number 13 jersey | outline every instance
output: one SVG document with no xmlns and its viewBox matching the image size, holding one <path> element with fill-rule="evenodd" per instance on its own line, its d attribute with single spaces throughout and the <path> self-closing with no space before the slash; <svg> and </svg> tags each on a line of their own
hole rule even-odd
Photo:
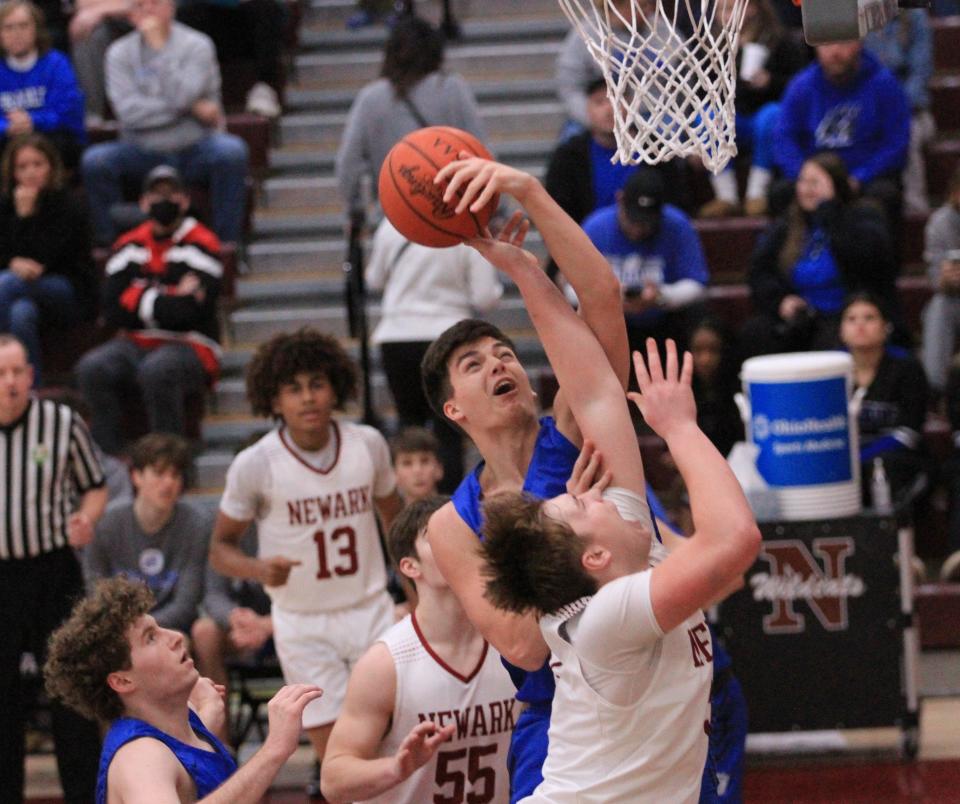
<svg viewBox="0 0 960 804">
<path fill-rule="evenodd" d="M 513 683 L 501 663 L 499 654 L 485 642 L 478 664 L 468 676 L 461 675 L 446 664 L 422 635 L 414 613 L 391 627 L 381 639 L 392 655 L 396 674 L 396 695 L 390 729 L 382 741 L 378 752 L 381 757 L 393 756 L 413 727 L 426 720 L 432 720 L 442 726 L 452 724 L 457 727 L 451 740 L 441 745 L 433 758 L 403 782 L 370 801 L 379 804 L 430 804 L 437 801 L 446 804 L 507 804 L 509 800 L 509 781 L 507 757 L 513 727 L 522 705 L 516 701 Z"/>
<path fill-rule="evenodd" d="M 386 570 L 375 517 L 374 500 L 391 494 L 395 486 L 388 445 L 375 428 L 344 421 L 332 421 L 329 445 L 317 456 L 298 449 L 284 428 L 273 430 L 237 456 L 229 470 L 220 509 L 228 516 L 242 521 L 257 519 L 260 558 L 282 556 L 301 563 L 292 568 L 287 582 L 283 586 L 265 587 L 274 605 L 291 612 L 326 612 L 354 606 L 386 590 Z"/>
</svg>

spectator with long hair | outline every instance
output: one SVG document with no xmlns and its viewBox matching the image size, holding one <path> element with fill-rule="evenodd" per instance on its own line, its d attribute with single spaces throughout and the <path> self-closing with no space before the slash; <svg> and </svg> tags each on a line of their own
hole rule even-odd
<svg viewBox="0 0 960 804">
<path fill-rule="evenodd" d="M 727 455 L 735 443 L 744 439 L 744 426 L 733 396 L 739 391 L 739 373 L 738 346 L 734 336 L 722 322 L 711 316 L 700 321 L 693 329 L 688 339 L 693 365 L 692 388 L 697 407 L 697 424 L 721 454 Z"/>
<path fill-rule="evenodd" d="M 54 325 L 61 328 L 91 315 L 95 309 L 96 283 L 91 257 L 91 239 L 86 212 L 73 193 L 63 187 L 63 168 L 58 151 L 45 136 L 29 132 L 13 139 L 4 151 L 0 165 L 0 325 L 0 331 L 13 333 L 27 346 L 30 362 L 35 368 L 35 382 L 40 385 L 41 348 L 40 333 L 42 328 Z"/>
<path fill-rule="evenodd" d="M 463 129 L 484 140 L 484 133 L 475 99 L 467 83 L 461 76 L 443 71 L 444 39 L 439 31 L 422 19 L 410 16 L 398 22 L 387 40 L 380 77 L 366 86 L 358 93 L 349 113 L 336 159 L 336 173 L 342 202 L 347 215 L 364 211 L 361 184 L 364 175 L 373 175 L 375 184 L 383 161 L 392 146 L 408 133 L 425 126 L 445 125 Z"/>
<path fill-rule="evenodd" d="M 749 281 L 755 316 L 743 327 L 742 342 L 750 355 L 836 347 L 841 309 L 848 294 L 865 289 L 879 298 L 890 310 L 896 311 L 896 262 L 885 222 L 875 207 L 856 203 L 844 162 L 834 153 L 821 153 L 806 159 L 800 172 L 793 199 L 785 214 L 770 225 L 753 253 Z"/>
<path fill-rule="evenodd" d="M 4 142 L 15 136 L 36 131 L 46 134 L 57 146 L 65 163 L 72 168 L 77 164 L 81 147 L 86 141 L 83 112 L 83 98 L 72 66 L 66 55 L 52 48 L 43 12 L 29 0 L 10 0 L 0 6 L 0 137 Z"/>
</svg>

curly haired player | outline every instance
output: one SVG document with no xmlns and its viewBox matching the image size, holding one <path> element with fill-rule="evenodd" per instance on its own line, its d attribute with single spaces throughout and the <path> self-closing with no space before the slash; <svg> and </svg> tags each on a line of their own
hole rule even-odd
<svg viewBox="0 0 960 804">
<path fill-rule="evenodd" d="M 226 714 L 221 690 L 195 670 L 180 632 L 159 627 L 149 612 L 155 600 L 144 584 L 119 577 L 100 581 L 90 596 L 78 602 L 70 616 L 51 637 L 45 672 L 47 693 L 87 717 L 109 726 L 101 754 L 96 793 L 97 804 L 151 804 L 198 801 L 202 804 L 256 804 L 266 792 L 274 777 L 298 745 L 303 708 L 322 694 L 320 689 L 306 684 L 282 688 L 269 703 L 269 735 L 261 748 L 240 770 L 224 745 L 210 732 L 222 724 Z"/>
<path fill-rule="evenodd" d="M 220 574 L 260 581 L 271 596 L 275 646 L 286 681 L 318 684 L 325 690 L 324 699 L 312 703 L 304 713 L 304 724 L 318 760 L 322 760 L 329 734 L 341 706 L 350 668 L 373 641 L 393 623 L 393 604 L 386 590 L 386 569 L 377 528 L 377 514 L 387 529 L 400 506 L 387 443 L 376 429 L 332 417 L 355 394 L 357 367 L 334 337 L 304 328 L 296 333 L 278 335 L 260 346 L 247 371 L 247 393 L 254 413 L 275 418 L 277 426 L 252 446 L 238 454 L 230 468 L 211 542 L 210 563 Z M 259 558 L 247 557 L 238 546 L 242 535 L 254 519 L 258 528 Z"/>
</svg>

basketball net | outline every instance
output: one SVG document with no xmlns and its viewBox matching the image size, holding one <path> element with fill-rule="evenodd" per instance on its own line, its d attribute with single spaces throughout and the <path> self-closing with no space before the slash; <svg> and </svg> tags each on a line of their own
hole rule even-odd
<svg viewBox="0 0 960 804">
<path fill-rule="evenodd" d="M 735 117 L 736 55 L 748 0 L 558 0 L 601 69 L 614 110 L 614 131 L 619 161 L 624 164 L 655 163 L 696 154 L 707 168 L 718 174 L 737 151 L 735 140 Z M 682 7 L 694 30 L 688 35 L 678 25 Z"/>
</svg>

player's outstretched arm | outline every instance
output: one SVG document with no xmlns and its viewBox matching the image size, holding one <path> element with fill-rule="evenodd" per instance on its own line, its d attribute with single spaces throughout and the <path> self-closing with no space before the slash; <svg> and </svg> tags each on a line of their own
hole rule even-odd
<svg viewBox="0 0 960 804">
<path fill-rule="evenodd" d="M 406 738 L 397 753 L 391 757 L 378 757 L 378 748 L 389 727 L 395 703 L 396 687 L 396 672 L 392 657 L 383 643 L 376 643 L 362 657 L 352 671 L 342 710 L 331 734 L 322 767 L 321 786 L 325 799 L 333 804 L 364 800 L 383 794 L 403 781 L 430 760 L 440 744 L 452 735 L 454 726 L 441 729 L 431 721 L 420 723 Z"/>
<path fill-rule="evenodd" d="M 447 503 L 431 516 L 427 529 L 427 536 L 436 563 L 472 623 L 488 642 L 511 664 L 531 672 L 540 669 L 550 655 L 536 619 L 532 614 L 517 615 L 495 608 L 486 597 L 485 563 L 479 551 L 476 535 L 462 520 L 451 503 Z"/>
<path fill-rule="evenodd" d="M 200 800 L 197 804 L 258 804 L 269 788 L 279 770 L 298 746 L 302 723 L 302 714 L 306 705 L 322 695 L 322 690 L 311 685 L 291 685 L 282 688 L 268 704 L 269 732 L 263 746 L 246 764 L 212 793 Z M 176 784 L 181 765 L 170 749 L 158 740 L 145 738 L 130 742 L 118 751 L 109 769 L 108 784 L 111 799 L 124 804 L 181 804 Z"/>
<path fill-rule="evenodd" d="M 646 365 L 638 352 L 633 356 L 640 392 L 630 395 L 653 430 L 664 439 L 688 489 L 695 529 L 691 538 L 678 545 L 653 571 L 650 584 L 653 611 L 662 630 L 669 631 L 699 609 L 706 607 L 732 585 L 752 563 L 759 549 L 760 533 L 740 486 L 725 460 L 697 425 L 696 410 L 691 387 L 693 358 L 686 352 L 680 366 L 675 343 L 668 339 L 666 366 L 662 365 L 653 339 L 648 339 Z"/>
<path fill-rule="evenodd" d="M 603 347 L 587 324 L 572 310 L 560 291 L 540 269 L 535 256 L 521 247 L 526 230 L 517 213 L 508 223 L 497 239 L 486 237 L 467 241 L 489 261 L 512 279 L 520 291 L 527 310 L 564 394 L 564 399 L 575 423 L 563 420 L 561 410 L 557 410 L 558 427 L 567 434 L 571 425 L 578 428 L 584 439 L 590 439 L 604 457 L 605 468 L 611 471 L 615 485 L 643 494 L 645 487 L 641 458 L 622 385 L 608 360 Z"/>
<path fill-rule="evenodd" d="M 437 182 L 450 181 L 443 198 L 451 202 L 459 188 L 464 189 L 456 212 L 469 208 L 478 212 L 496 192 L 512 195 L 523 207 L 541 234 L 550 254 L 575 292 L 580 303 L 580 313 L 600 343 L 623 388 L 627 385 L 629 374 L 629 350 L 623 314 L 621 287 L 609 264 L 580 226 L 559 206 L 535 177 L 505 165 L 474 157 L 453 162 L 438 173 Z"/>
<path fill-rule="evenodd" d="M 225 686 L 217 684 L 207 677 L 200 677 L 195 684 L 188 701 L 189 705 L 197 714 L 205 726 L 212 732 L 216 734 L 223 733 L 226 722 L 226 711 L 225 700 L 226 690 Z"/>
</svg>

